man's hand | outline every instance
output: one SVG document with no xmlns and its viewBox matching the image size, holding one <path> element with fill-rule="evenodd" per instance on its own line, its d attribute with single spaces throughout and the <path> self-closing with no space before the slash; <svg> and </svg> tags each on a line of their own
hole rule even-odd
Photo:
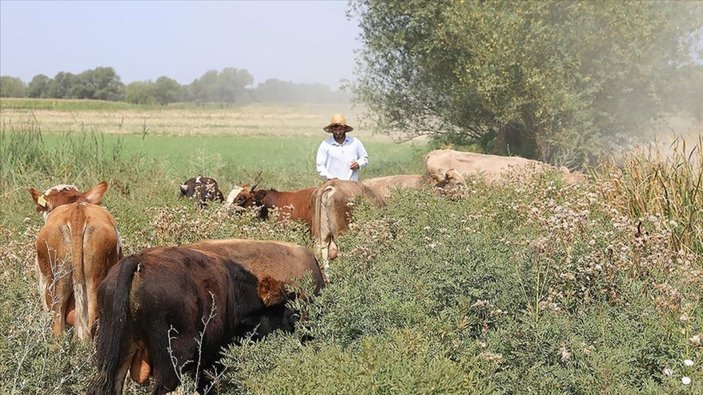
<svg viewBox="0 0 703 395">
<path fill-rule="evenodd" d="M 359 169 L 359 165 L 356 161 L 352 161 L 350 168 L 353 170 L 357 170 Z"/>
</svg>

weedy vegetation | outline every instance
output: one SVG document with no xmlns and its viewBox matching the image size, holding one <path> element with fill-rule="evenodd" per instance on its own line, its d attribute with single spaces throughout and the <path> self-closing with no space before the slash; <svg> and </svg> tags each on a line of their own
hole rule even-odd
<svg viewBox="0 0 703 395">
<path fill-rule="evenodd" d="M 258 343 L 245 338 L 224 351 L 224 367 L 210 393 L 274 394 L 487 393 L 645 393 L 690 394 L 703 392 L 703 244 L 703 195 L 700 164 L 703 141 L 673 147 L 674 156 L 644 150 L 630 154 L 621 164 L 605 163 L 589 172 L 587 182 L 569 186 L 557 173 L 515 174 L 508 182 L 490 185 L 472 178 L 466 190 L 443 196 L 427 190 L 396 193 L 385 209 L 376 209 L 365 201 L 356 201 L 352 226 L 340 241 L 341 255 L 330 267 L 330 284 L 312 302 L 294 301 L 301 318 L 295 334 L 276 334 Z M 34 238 L 42 224 L 26 190 L 30 186 L 42 189 L 61 183 L 74 183 L 82 189 L 105 179 L 111 184 L 103 203 L 115 216 L 128 255 L 150 246 L 181 244 L 207 238 L 233 237 L 284 240 L 314 247 L 304 225 L 257 221 L 253 212 L 239 212 L 214 203 L 204 210 L 178 196 L 177 184 L 198 172 L 217 178 L 223 189 L 254 178 L 263 166 L 250 151 L 265 157 L 281 142 L 282 136 L 199 136 L 204 148 L 169 156 L 157 146 L 195 144 L 176 133 L 159 141 L 150 133 L 106 134 L 99 128 L 58 133 L 42 131 L 42 117 L 23 123 L 4 123 L 0 135 L 0 269 L 3 285 L 0 290 L 0 393 L 82 393 L 94 372 L 92 345 L 80 343 L 68 334 L 57 339 L 50 334 L 48 314 L 41 309 L 34 266 Z M 262 173 L 260 185 L 285 190 L 317 184 L 311 160 L 322 133 L 312 138 L 289 138 Z M 431 147 L 370 140 L 367 146 L 374 164 L 363 176 L 421 172 L 423 156 Z M 145 394 L 147 389 L 129 384 L 126 393 Z M 193 383 L 185 380 L 181 393 L 192 393 Z"/>
</svg>

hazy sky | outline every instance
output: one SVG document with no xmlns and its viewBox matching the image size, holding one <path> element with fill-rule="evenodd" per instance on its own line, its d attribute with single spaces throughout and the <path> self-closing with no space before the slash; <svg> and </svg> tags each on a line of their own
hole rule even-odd
<svg viewBox="0 0 703 395">
<path fill-rule="evenodd" d="M 249 70 L 257 85 L 270 77 L 286 81 L 327 84 L 335 90 L 343 79 L 352 79 L 354 51 L 358 46 L 358 21 L 346 19 L 347 1 L 45 1 L 0 0 L 0 75 L 18 77 L 27 83 L 38 73 L 52 78 L 61 71 L 77 74 L 98 67 L 113 67 L 124 83 L 156 79 L 164 75 L 187 85 L 210 70 L 220 71 L 227 67 Z"/>
</svg>

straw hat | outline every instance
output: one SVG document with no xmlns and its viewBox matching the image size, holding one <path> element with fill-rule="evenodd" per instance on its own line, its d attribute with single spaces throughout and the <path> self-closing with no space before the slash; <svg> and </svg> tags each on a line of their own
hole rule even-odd
<svg viewBox="0 0 703 395">
<path fill-rule="evenodd" d="M 323 130 L 328 133 L 331 133 L 331 129 L 335 126 L 340 126 L 340 125 L 345 127 L 345 132 L 351 132 L 354 128 L 348 125 L 347 125 L 345 117 L 340 113 L 338 113 L 333 115 L 331 119 L 330 124 L 324 127 Z"/>
</svg>

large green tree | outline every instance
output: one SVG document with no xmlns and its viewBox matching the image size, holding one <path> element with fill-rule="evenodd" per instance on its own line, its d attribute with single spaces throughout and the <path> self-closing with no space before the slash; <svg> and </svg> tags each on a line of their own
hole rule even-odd
<svg viewBox="0 0 703 395">
<path fill-rule="evenodd" d="M 369 108 L 369 119 L 382 126 L 387 133 L 407 137 L 426 135 L 456 143 L 478 143 L 487 151 L 517 153 L 547 161 L 573 164 L 596 156 L 612 145 L 614 140 L 630 138 L 638 128 L 660 110 L 662 90 L 690 58 L 689 38 L 703 23 L 702 2 L 629 1 L 499 1 L 359 0 L 352 3 L 352 11 L 359 14 L 362 44 L 354 90 L 359 100 Z"/>
<path fill-rule="evenodd" d="M 14 97 L 18 98 L 22 97 L 26 97 L 26 85 L 20 78 L 8 76 L 0 76 L 0 97 Z"/>
<path fill-rule="evenodd" d="M 51 78 L 43 74 L 39 74 L 34 76 L 28 85 L 28 96 L 32 98 L 44 98 L 49 97 L 49 92 L 52 80 Z"/>
<path fill-rule="evenodd" d="M 112 67 L 98 67 L 91 70 L 87 70 L 77 75 L 69 91 L 69 96 L 80 99 L 90 99 L 116 101 L 121 100 L 124 96 L 124 86 L 119 76 Z"/>
<path fill-rule="evenodd" d="M 229 67 L 224 69 L 220 72 L 213 70 L 208 71 L 199 78 L 192 82 L 189 87 L 192 100 L 200 102 L 210 102 L 239 103 L 249 100 L 249 94 L 247 89 L 253 82 L 253 76 L 246 70 L 241 70 Z"/>
</svg>

